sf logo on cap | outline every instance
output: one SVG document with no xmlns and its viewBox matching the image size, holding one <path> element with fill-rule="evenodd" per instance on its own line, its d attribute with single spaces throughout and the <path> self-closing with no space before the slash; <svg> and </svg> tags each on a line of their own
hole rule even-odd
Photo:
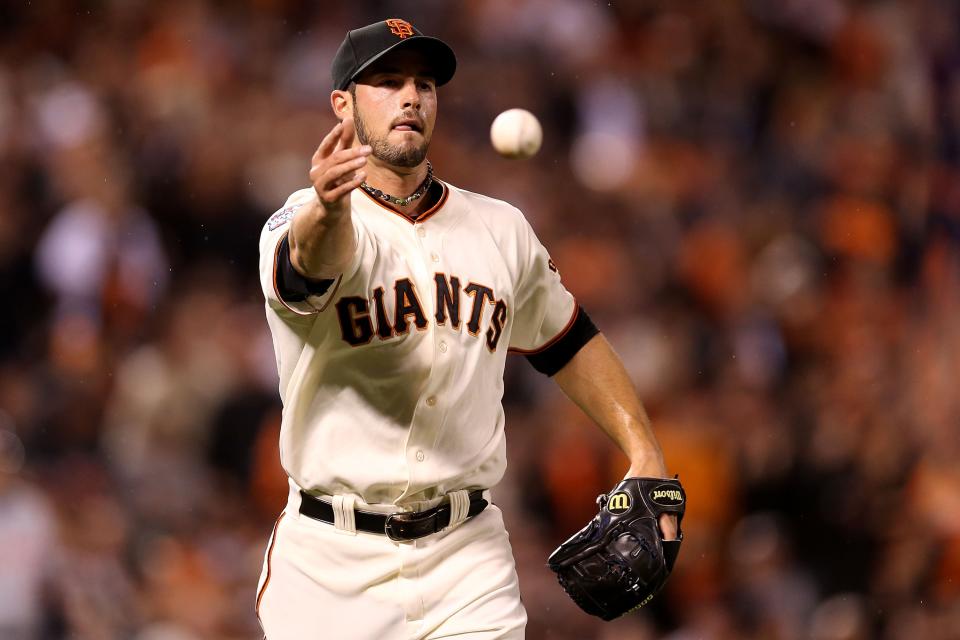
<svg viewBox="0 0 960 640">
<path fill-rule="evenodd" d="M 389 19 L 385 21 L 391 32 L 392 33 L 402 39 L 414 35 L 413 26 L 408 22 L 401 19 Z"/>
</svg>

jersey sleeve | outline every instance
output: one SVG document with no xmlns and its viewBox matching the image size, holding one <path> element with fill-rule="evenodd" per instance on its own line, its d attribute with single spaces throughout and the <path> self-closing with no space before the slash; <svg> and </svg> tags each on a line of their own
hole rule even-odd
<svg viewBox="0 0 960 640">
<path fill-rule="evenodd" d="M 260 258 L 259 262 L 261 287 L 269 306 L 279 313 L 291 313 L 298 316 L 309 316 L 323 311 L 335 294 L 343 275 L 330 279 L 314 280 L 306 278 L 297 272 L 290 261 L 288 234 L 293 218 L 300 209 L 316 201 L 315 191 L 311 188 L 298 191 L 290 196 L 284 206 L 270 217 L 262 230 L 260 240 Z"/>
<path fill-rule="evenodd" d="M 562 283 L 560 274 L 545 248 L 521 214 L 522 223 L 519 230 L 518 251 L 520 262 L 518 285 L 515 297 L 514 319 L 510 339 L 510 350 L 528 355 L 544 351 L 563 337 L 573 325 L 577 315 L 578 306 L 572 294 L 568 292 Z"/>
</svg>

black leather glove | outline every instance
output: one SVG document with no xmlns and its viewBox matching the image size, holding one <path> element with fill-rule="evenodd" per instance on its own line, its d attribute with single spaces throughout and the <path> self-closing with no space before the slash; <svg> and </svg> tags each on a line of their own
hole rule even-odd
<svg viewBox="0 0 960 640">
<path fill-rule="evenodd" d="M 598 497 L 600 512 L 587 526 L 562 544 L 548 558 L 548 566 L 557 573 L 560 584 L 575 602 L 586 612 L 606 620 L 611 620 L 648 603 L 665 583 L 675 563 L 682 539 L 680 524 L 685 511 L 686 497 L 679 480 L 652 478 L 626 478 L 609 493 Z M 664 540 L 657 521 L 662 513 L 677 514 L 677 539 L 668 541 Z"/>
</svg>

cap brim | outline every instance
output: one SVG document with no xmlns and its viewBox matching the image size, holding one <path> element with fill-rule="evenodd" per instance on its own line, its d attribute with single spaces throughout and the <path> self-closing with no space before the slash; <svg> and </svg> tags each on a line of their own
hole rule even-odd
<svg viewBox="0 0 960 640">
<path fill-rule="evenodd" d="M 451 80 L 456 70 L 456 57 L 452 49 L 444 41 L 428 36 L 413 36 L 399 41 L 372 58 L 356 70 L 346 84 L 353 81 L 372 65 L 392 52 L 402 48 L 417 48 L 424 52 L 431 68 L 436 86 L 442 86 Z M 343 85 L 341 91 L 347 88 Z"/>
</svg>

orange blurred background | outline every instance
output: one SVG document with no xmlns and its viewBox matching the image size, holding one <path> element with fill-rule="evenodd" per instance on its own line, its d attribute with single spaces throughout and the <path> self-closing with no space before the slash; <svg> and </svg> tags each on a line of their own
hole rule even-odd
<svg viewBox="0 0 960 640">
<path fill-rule="evenodd" d="M 623 476 L 626 460 L 552 384 L 517 357 L 507 370 L 508 475 L 494 493 L 511 533 L 532 640 L 959 638 L 960 634 L 960 76 L 960 5 L 951 0 L 704 0 L 697 2 L 555 0 L 378 2 L 36 0 L 0 8 L 0 286 L 7 311 L 0 315 L 0 637 L 177 640 L 260 637 L 252 605 L 263 549 L 287 493 L 276 450 L 280 411 L 275 364 L 255 267 L 259 229 L 290 192 L 307 184 L 308 158 L 332 122 L 329 63 L 346 30 L 396 16 L 450 42 L 460 59 L 456 78 L 440 90 L 439 120 L 430 157 L 440 179 L 514 203 L 526 213 L 574 293 L 620 353 L 652 417 L 671 471 L 679 473 L 690 497 L 683 552 L 665 593 L 637 614 L 606 624 L 584 616 L 563 594 L 544 564 L 549 551 L 592 516 L 595 497 Z M 530 161 L 501 160 L 487 142 L 491 119 L 511 106 L 533 110 L 545 127 L 544 149 Z"/>
</svg>

